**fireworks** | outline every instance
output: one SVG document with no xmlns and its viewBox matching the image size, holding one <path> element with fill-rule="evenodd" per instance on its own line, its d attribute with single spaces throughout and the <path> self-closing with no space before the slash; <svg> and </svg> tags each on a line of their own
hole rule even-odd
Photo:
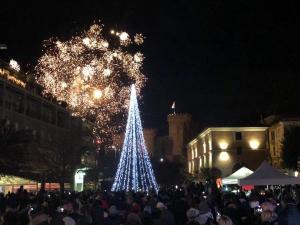
<svg viewBox="0 0 300 225">
<path fill-rule="evenodd" d="M 45 42 L 45 48 L 44 53 L 38 61 L 36 68 L 36 81 L 45 88 L 44 92 L 53 95 L 57 100 L 66 102 L 73 115 L 91 120 L 95 125 L 94 130 L 95 134 L 101 138 L 115 132 L 121 126 L 116 121 L 118 117 L 123 116 L 128 107 L 128 97 L 130 94 L 130 85 L 135 83 L 138 94 L 145 83 L 145 77 L 141 70 L 144 57 L 142 53 L 138 52 L 130 52 L 130 46 L 135 44 L 140 45 L 143 41 L 143 36 L 137 33 L 132 40 L 129 34 L 125 32 L 110 31 L 111 38 L 109 38 L 110 42 L 104 36 L 103 25 L 93 24 L 88 30 L 66 41 L 56 40 L 53 38 Z"/>
<path fill-rule="evenodd" d="M 9 65 L 10 67 L 18 72 L 20 71 L 20 66 L 17 61 L 16 61 L 12 59 L 11 59 L 9 63 Z"/>
</svg>

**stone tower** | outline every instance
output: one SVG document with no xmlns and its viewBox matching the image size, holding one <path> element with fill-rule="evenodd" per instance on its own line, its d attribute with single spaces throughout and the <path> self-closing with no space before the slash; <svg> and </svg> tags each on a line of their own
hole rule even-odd
<svg viewBox="0 0 300 225">
<path fill-rule="evenodd" d="M 169 137 L 172 143 L 172 145 L 170 153 L 166 156 L 169 160 L 173 160 L 177 158 L 185 157 L 186 156 L 185 149 L 187 143 L 190 137 L 189 138 L 190 134 L 191 123 L 192 119 L 190 114 L 183 114 L 179 113 L 181 114 L 172 114 L 168 115 L 169 133 Z"/>
</svg>

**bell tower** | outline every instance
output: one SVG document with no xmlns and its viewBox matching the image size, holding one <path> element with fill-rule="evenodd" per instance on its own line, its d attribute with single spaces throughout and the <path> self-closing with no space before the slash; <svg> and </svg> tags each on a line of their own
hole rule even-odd
<svg viewBox="0 0 300 225">
<path fill-rule="evenodd" d="M 169 160 L 173 160 L 176 158 L 184 157 L 186 156 L 185 147 L 190 137 L 190 131 L 192 118 L 190 114 L 185 114 L 183 113 L 175 114 L 176 113 L 168 115 L 169 134 L 169 138 L 171 141 L 172 145 L 170 153 L 166 156 Z"/>
</svg>

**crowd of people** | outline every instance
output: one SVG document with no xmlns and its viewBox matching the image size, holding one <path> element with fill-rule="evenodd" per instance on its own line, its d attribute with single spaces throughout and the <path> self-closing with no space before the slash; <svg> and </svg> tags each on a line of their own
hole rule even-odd
<svg viewBox="0 0 300 225">
<path fill-rule="evenodd" d="M 205 186 L 201 184 L 192 184 L 188 186 L 161 189 L 158 194 L 154 192 L 146 193 L 112 193 L 108 191 L 85 191 L 80 193 L 66 192 L 63 195 L 58 192 L 47 192 L 43 190 L 35 194 L 28 192 L 21 187 L 16 193 L 0 194 L 0 202 L 1 224 L 6 225 L 94 225 L 211 225 L 276 225 L 285 224 L 282 220 L 287 207 L 286 203 L 291 200 L 290 191 L 268 191 L 261 193 L 255 190 L 248 194 L 242 191 L 230 192 L 222 192 L 215 188 Z"/>
</svg>

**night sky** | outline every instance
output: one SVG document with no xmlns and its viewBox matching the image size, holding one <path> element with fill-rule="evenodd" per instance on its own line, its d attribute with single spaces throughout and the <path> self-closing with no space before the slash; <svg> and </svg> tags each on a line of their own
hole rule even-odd
<svg viewBox="0 0 300 225">
<path fill-rule="evenodd" d="M 199 126 L 252 124 L 259 121 L 260 117 L 275 113 L 290 115 L 300 115 L 300 87 L 299 60 L 300 22 L 299 5 L 294 1 L 281 1 L 278 5 L 273 1 L 230 1 L 218 0 L 196 1 L 176 0 L 154 1 L 98 1 L 65 1 L 42 3 L 26 1 L 19 3 L 17 1 L 1 2 L 0 11 L 0 43 L 7 44 L 8 50 L 0 52 L 0 58 L 7 60 L 14 57 L 26 71 L 31 69 L 41 54 L 43 40 L 56 36 L 60 38 L 67 38 L 89 26 L 94 21 L 101 20 L 107 29 L 126 30 L 129 34 L 142 33 L 147 37 L 142 50 L 146 58 L 143 71 L 148 77 L 147 85 L 143 92 L 141 107 L 143 121 L 146 127 L 166 128 L 166 115 L 171 112 L 171 104 L 175 99 L 177 112 L 190 112 Z"/>
</svg>

